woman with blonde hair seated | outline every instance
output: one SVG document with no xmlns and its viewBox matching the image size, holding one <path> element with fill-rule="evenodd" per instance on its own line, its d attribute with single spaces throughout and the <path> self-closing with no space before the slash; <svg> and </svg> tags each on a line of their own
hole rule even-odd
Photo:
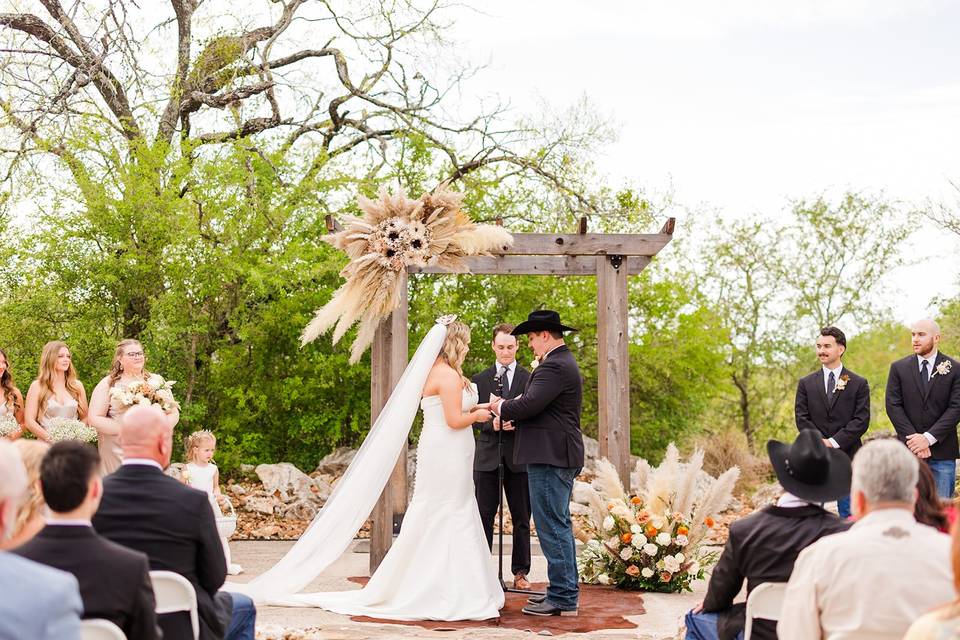
<svg viewBox="0 0 960 640">
<path fill-rule="evenodd" d="M 0 545 L 2 549 L 13 549 L 32 539 L 46 525 L 46 508 L 39 482 L 40 464 L 50 445 L 34 440 L 21 439 L 14 442 L 20 455 L 27 474 L 27 491 L 18 509 L 12 536 Z"/>
</svg>

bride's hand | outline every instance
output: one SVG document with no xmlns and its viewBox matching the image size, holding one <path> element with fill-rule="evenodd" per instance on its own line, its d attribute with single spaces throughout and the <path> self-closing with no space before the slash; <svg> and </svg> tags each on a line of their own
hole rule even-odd
<svg viewBox="0 0 960 640">
<path fill-rule="evenodd" d="M 491 403 L 487 402 L 485 403 L 479 403 L 474 406 L 474 410 L 480 409 L 484 409 L 489 410 Z"/>
<path fill-rule="evenodd" d="M 472 411 L 473 421 L 475 422 L 484 423 L 490 421 L 493 415 L 488 408 L 476 408 Z"/>
</svg>

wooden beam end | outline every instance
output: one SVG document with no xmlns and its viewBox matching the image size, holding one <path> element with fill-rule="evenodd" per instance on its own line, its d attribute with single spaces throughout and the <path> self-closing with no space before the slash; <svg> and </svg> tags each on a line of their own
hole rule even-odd
<svg viewBox="0 0 960 640">
<path fill-rule="evenodd" d="M 338 221 L 330 214 L 325 215 L 325 222 L 328 233 L 334 233 L 338 232 L 342 230 L 342 228 Z"/>
<path fill-rule="evenodd" d="M 661 234 L 673 235 L 676 223 L 676 219 L 670 216 L 665 222 L 660 231 Z"/>
<path fill-rule="evenodd" d="M 578 232 L 579 234 L 583 235 L 587 233 L 587 216 L 582 216 L 579 221 L 579 225 Z"/>
</svg>

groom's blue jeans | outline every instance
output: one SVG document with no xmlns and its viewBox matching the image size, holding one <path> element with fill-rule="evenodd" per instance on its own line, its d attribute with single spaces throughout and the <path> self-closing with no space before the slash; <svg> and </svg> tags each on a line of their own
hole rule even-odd
<svg viewBox="0 0 960 640">
<path fill-rule="evenodd" d="M 577 608 L 579 592 L 575 540 L 573 534 L 569 504 L 571 499 L 574 480 L 580 472 L 580 468 L 564 468 L 541 464 L 528 464 L 527 469 L 531 508 L 541 549 L 547 561 L 549 585 L 546 594 L 546 602 L 562 610 L 573 610 Z"/>
</svg>

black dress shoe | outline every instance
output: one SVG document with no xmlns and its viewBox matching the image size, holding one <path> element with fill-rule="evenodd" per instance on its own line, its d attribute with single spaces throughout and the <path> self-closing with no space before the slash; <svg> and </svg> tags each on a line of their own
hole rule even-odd
<svg viewBox="0 0 960 640">
<path fill-rule="evenodd" d="M 523 614 L 546 617 L 551 616 L 578 616 L 578 609 L 568 610 L 562 610 L 544 601 L 538 604 L 532 604 L 528 605 L 521 610 Z"/>
<path fill-rule="evenodd" d="M 532 596 L 528 598 L 527 602 L 530 604 L 535 605 L 543 603 L 546 599 L 546 595 L 538 595 L 536 596 Z"/>
</svg>

